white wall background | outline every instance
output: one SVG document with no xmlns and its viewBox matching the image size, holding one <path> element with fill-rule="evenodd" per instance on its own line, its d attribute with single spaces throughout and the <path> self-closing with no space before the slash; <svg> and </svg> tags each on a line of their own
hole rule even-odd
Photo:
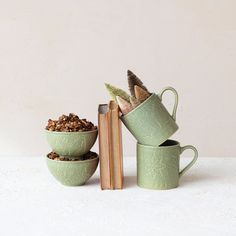
<svg viewBox="0 0 236 236">
<path fill-rule="evenodd" d="M 12 0 L 8 1 L 0 0 L 0 127 L 0 156 L 27 155 L 43 155 L 50 151 L 45 139 L 43 130 L 48 118 L 56 118 L 63 113 L 74 112 L 97 123 L 97 104 L 107 102 L 109 98 L 104 87 L 104 81 L 127 89 L 126 70 L 131 69 L 142 79 L 150 90 L 159 91 L 165 86 L 173 86 L 179 91 L 180 103 L 176 119 L 181 129 L 173 136 L 184 144 L 194 144 L 199 150 L 201 156 L 236 156 L 236 119 L 236 16 L 236 1 L 205 0 L 200 1 L 132 0 L 120 1 L 102 0 L 98 1 L 78 0 Z M 135 155 L 135 140 L 123 127 L 124 155 Z M 166 104 L 170 107 L 172 100 L 171 95 L 165 95 Z"/>
</svg>

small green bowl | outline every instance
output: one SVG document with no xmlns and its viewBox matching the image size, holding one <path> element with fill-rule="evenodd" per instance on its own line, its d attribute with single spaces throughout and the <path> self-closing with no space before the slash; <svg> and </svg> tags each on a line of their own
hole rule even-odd
<svg viewBox="0 0 236 236">
<path fill-rule="evenodd" d="M 46 130 L 46 137 L 49 144 L 53 151 L 60 155 L 65 156 L 81 156 L 89 152 L 90 148 L 91 149 L 95 142 L 97 138 L 98 131 L 96 128 L 96 130 L 80 132 L 62 132 L 50 131 Z"/>
<path fill-rule="evenodd" d="M 93 175 L 97 168 L 99 160 L 98 154 L 95 155 L 97 156 L 92 159 L 85 160 L 71 161 L 67 161 L 53 160 L 47 157 L 46 158 L 47 165 L 49 170 L 51 173 L 61 184 L 69 186 L 79 186 L 85 184 L 86 181 L 89 180 L 92 175 Z"/>
</svg>

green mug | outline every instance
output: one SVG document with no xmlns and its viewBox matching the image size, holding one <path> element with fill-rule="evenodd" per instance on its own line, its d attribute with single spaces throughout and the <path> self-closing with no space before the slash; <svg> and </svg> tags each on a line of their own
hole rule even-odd
<svg viewBox="0 0 236 236">
<path fill-rule="evenodd" d="M 162 145 L 158 146 L 150 146 L 144 145 L 137 143 L 137 178 L 138 186 L 145 188 L 154 189 L 166 190 L 167 189 L 176 188 L 179 184 L 179 179 L 185 172 L 191 168 L 196 161 L 198 156 L 198 152 L 196 148 L 190 145 L 182 147 L 180 146 L 179 142 L 172 140 L 166 140 Z M 191 162 L 184 168 L 180 172 L 179 168 L 180 156 L 185 149 L 192 149 L 194 152 L 194 156 Z"/>
<path fill-rule="evenodd" d="M 178 126 L 175 121 L 176 119 L 176 113 L 178 102 L 178 93 L 173 87 L 167 87 L 162 90 L 160 94 L 158 95 L 154 93 L 142 103 L 133 110 L 127 114 L 121 117 L 123 123 L 136 139 L 140 143 L 147 145 L 157 146 L 161 144 L 174 134 L 178 130 Z M 162 97 L 165 91 L 169 90 L 173 92 L 175 96 L 175 101 L 173 111 L 171 116 L 162 103 Z"/>
</svg>

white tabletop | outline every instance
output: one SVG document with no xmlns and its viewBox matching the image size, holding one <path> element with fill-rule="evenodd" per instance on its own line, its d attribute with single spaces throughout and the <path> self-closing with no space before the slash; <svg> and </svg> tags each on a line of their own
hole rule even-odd
<svg viewBox="0 0 236 236">
<path fill-rule="evenodd" d="M 176 235 L 189 235 L 236 236 L 236 158 L 199 158 L 197 164 L 187 173 L 182 178 L 179 188 L 163 191 L 142 189 L 136 186 L 136 168 L 135 157 L 124 157 L 125 183 L 125 189 L 113 191 L 101 191 L 98 176 L 98 170 L 86 185 L 78 187 L 66 187 L 57 182 L 48 171 L 43 157 L 11 157 L 1 158 L 0 173 L 0 236 L 13 235 L 31 236 L 64 235 L 72 236 L 93 235 Z M 188 158 L 183 158 L 184 163 Z"/>
</svg>

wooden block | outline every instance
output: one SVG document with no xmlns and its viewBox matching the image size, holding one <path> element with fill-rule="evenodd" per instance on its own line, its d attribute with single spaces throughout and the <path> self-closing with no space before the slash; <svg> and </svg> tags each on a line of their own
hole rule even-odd
<svg viewBox="0 0 236 236">
<path fill-rule="evenodd" d="M 99 148 L 100 170 L 100 175 L 101 189 L 123 189 L 123 166 L 122 141 L 121 122 L 119 118 L 120 115 L 119 108 L 116 102 L 110 100 L 110 104 L 100 104 L 98 110 L 98 119 L 99 141 Z"/>
</svg>

